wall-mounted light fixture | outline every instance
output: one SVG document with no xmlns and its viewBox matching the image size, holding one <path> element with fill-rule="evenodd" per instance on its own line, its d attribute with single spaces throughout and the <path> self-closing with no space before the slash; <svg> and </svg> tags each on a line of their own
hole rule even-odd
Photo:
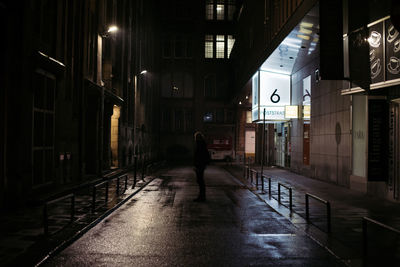
<svg viewBox="0 0 400 267">
<path fill-rule="evenodd" d="M 100 35 L 105 38 L 106 38 L 110 36 L 110 34 L 112 34 L 118 32 L 119 28 L 115 25 L 110 25 L 106 31 L 102 34 Z"/>
</svg>

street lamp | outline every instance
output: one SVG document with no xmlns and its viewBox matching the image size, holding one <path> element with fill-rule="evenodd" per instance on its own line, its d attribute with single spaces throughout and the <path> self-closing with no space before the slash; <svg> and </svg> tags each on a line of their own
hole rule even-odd
<svg viewBox="0 0 400 267">
<path fill-rule="evenodd" d="M 134 78 L 134 97 L 133 95 L 134 101 L 134 121 L 133 125 L 134 131 L 134 139 L 137 139 L 138 133 L 140 129 L 138 122 L 139 118 L 138 113 L 139 109 L 138 108 L 139 102 L 138 97 L 138 93 L 139 81 L 138 79 L 140 75 L 143 75 L 147 73 L 147 70 L 143 70 L 138 73 L 134 75 L 133 80 Z M 140 146 L 142 145 L 138 143 L 135 140 L 134 145 L 134 182 L 131 188 L 135 188 L 136 183 L 137 179 L 138 159 L 138 153 L 140 157 L 142 152 L 140 148 L 139 150 L 139 144 Z M 142 160 L 142 168 L 144 168 L 144 163 Z M 143 169 L 142 171 L 142 180 L 143 178 Z M 141 139 L 141 142 L 143 142 L 143 139 Z"/>
<path fill-rule="evenodd" d="M 118 31 L 118 27 L 116 25 L 112 25 L 108 28 L 107 32 L 110 33 L 117 32 Z"/>
<path fill-rule="evenodd" d="M 100 35 L 104 38 L 106 38 L 110 36 L 110 34 L 116 33 L 119 29 L 116 25 L 110 25 L 106 31 L 102 34 Z"/>
</svg>

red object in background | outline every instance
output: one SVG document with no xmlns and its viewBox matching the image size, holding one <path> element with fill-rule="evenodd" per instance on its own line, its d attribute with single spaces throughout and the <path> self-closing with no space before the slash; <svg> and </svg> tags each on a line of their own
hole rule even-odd
<svg viewBox="0 0 400 267">
<path fill-rule="evenodd" d="M 230 136 L 211 136 L 207 138 L 207 144 L 208 149 L 219 150 L 231 150 L 232 148 L 232 137 Z"/>
</svg>

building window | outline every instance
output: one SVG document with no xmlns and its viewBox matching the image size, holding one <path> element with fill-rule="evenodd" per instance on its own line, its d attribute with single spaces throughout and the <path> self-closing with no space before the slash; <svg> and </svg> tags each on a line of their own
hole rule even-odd
<svg viewBox="0 0 400 267">
<path fill-rule="evenodd" d="M 161 83 L 162 89 L 161 93 L 162 97 L 171 98 L 169 97 L 176 98 L 193 98 L 193 78 L 192 74 L 183 72 L 175 72 L 171 73 L 167 72 L 162 74 L 161 79 Z"/>
<path fill-rule="evenodd" d="M 206 3 L 206 20 L 213 20 L 214 16 L 214 7 L 213 0 L 207 0 Z"/>
<path fill-rule="evenodd" d="M 225 11 L 224 0 L 217 0 L 216 11 L 216 19 L 219 20 L 224 20 L 225 15 Z"/>
<path fill-rule="evenodd" d="M 205 14 L 206 20 L 233 20 L 234 14 L 236 9 L 235 2 L 234 0 L 208 0 L 206 1 Z"/>
<path fill-rule="evenodd" d="M 231 51 L 235 42 L 235 40 L 232 35 L 215 35 L 217 36 L 211 35 L 206 35 L 205 38 L 205 58 L 216 58 L 220 59 L 229 58 L 230 56 Z M 215 48 L 215 52 L 214 54 L 214 50 Z"/>
<path fill-rule="evenodd" d="M 210 75 L 206 75 L 204 81 L 204 96 L 208 98 L 215 98 L 216 96 L 216 76 L 213 74 L 208 74 Z"/>
<path fill-rule="evenodd" d="M 192 58 L 192 40 L 190 36 L 184 35 L 166 35 L 163 37 L 162 44 L 162 54 L 163 58 Z"/>
<path fill-rule="evenodd" d="M 225 58 L 225 36 L 223 35 L 217 35 L 216 38 L 216 58 Z"/>
<path fill-rule="evenodd" d="M 233 46 L 235 42 L 235 40 L 232 35 L 228 35 L 227 38 L 227 57 L 230 58 L 230 56 Z"/>
<path fill-rule="evenodd" d="M 228 0 L 227 3 L 227 15 L 228 15 L 227 19 L 229 20 L 233 20 L 235 11 L 236 11 L 235 1 L 233 0 Z"/>
<path fill-rule="evenodd" d="M 226 108 L 220 107 L 222 108 L 208 109 L 204 112 L 203 119 L 204 122 L 224 124 L 229 124 L 233 123 L 233 111 L 227 108 Z"/>
<path fill-rule="evenodd" d="M 219 123 L 224 123 L 225 118 L 224 109 L 222 108 L 218 108 L 220 109 L 216 109 L 216 122 Z"/>
<path fill-rule="evenodd" d="M 193 116 L 192 109 L 186 108 L 163 108 L 161 111 L 161 132 L 193 132 Z"/>
<path fill-rule="evenodd" d="M 171 38 L 170 36 L 166 36 L 163 38 L 162 45 L 162 54 L 164 58 L 170 58 L 172 55 L 172 47 Z"/>
<path fill-rule="evenodd" d="M 206 35 L 205 38 L 205 58 L 213 58 L 213 35 Z"/>
</svg>

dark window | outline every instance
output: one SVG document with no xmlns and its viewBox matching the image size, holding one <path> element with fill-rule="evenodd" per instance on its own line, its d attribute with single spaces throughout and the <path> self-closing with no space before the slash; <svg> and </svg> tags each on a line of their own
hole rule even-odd
<svg viewBox="0 0 400 267">
<path fill-rule="evenodd" d="M 54 120 L 56 80 L 54 76 L 46 72 L 40 70 L 34 74 L 33 83 L 34 88 L 33 105 L 33 178 L 32 182 L 33 186 L 38 186 L 52 182 L 53 178 L 54 166 Z"/>
<path fill-rule="evenodd" d="M 219 123 L 224 123 L 224 109 L 222 108 L 220 108 L 216 110 L 216 122 Z"/>
<path fill-rule="evenodd" d="M 216 77 L 214 74 L 210 74 L 206 76 L 204 82 L 204 96 L 208 98 L 215 98 L 216 96 Z"/>
</svg>

